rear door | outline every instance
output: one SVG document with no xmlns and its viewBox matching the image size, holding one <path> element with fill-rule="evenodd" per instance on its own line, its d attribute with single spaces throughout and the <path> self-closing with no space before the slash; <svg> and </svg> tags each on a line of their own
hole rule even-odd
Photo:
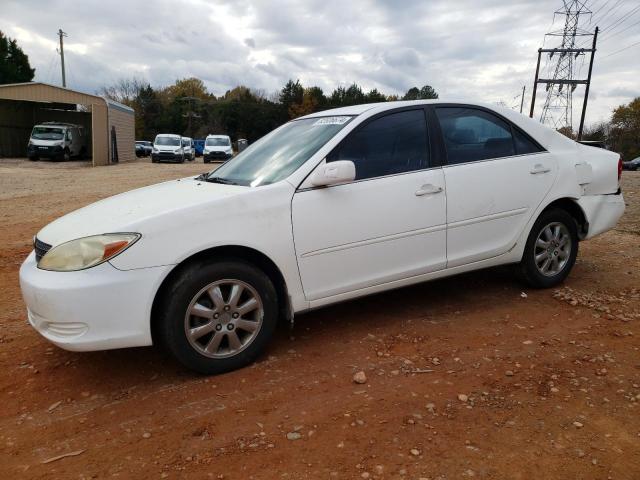
<svg viewBox="0 0 640 480">
<path fill-rule="evenodd" d="M 494 112 L 480 107 L 460 106 L 438 106 L 433 108 L 440 127 L 442 144 L 446 160 L 443 168 L 447 191 L 447 267 L 453 267 L 471 263 L 503 254 L 511 249 L 525 226 L 550 189 L 557 174 L 557 164 L 556 159 L 522 131 Z"/>
<path fill-rule="evenodd" d="M 356 167 L 356 180 L 350 183 L 321 188 L 301 188 L 295 194 L 292 201 L 292 221 L 297 260 L 306 297 L 312 301 L 441 269 L 446 266 L 446 195 L 442 169 L 431 161 L 424 109 L 415 108 L 385 113 L 358 127 L 327 156 L 327 161 L 352 160 Z"/>
</svg>

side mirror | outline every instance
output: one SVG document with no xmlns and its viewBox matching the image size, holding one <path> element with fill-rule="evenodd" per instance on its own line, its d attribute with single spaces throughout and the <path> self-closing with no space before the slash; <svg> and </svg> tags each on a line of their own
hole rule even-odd
<svg viewBox="0 0 640 480">
<path fill-rule="evenodd" d="M 353 181 L 356 176 L 355 164 L 351 161 L 347 160 L 341 160 L 322 164 L 315 170 L 310 179 L 312 185 L 317 187 L 326 186 L 349 182 Z"/>
</svg>

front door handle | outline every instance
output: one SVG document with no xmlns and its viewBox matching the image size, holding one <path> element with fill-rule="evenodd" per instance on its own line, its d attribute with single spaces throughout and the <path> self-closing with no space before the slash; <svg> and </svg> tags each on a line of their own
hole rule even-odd
<svg viewBox="0 0 640 480">
<path fill-rule="evenodd" d="M 424 184 L 415 193 L 416 196 L 421 196 L 431 194 L 435 194 L 440 193 L 444 190 L 443 189 L 442 187 L 431 184 Z"/>
<path fill-rule="evenodd" d="M 532 174 L 540 174 L 547 173 L 551 171 L 551 169 L 541 164 L 536 164 L 530 172 Z"/>
</svg>

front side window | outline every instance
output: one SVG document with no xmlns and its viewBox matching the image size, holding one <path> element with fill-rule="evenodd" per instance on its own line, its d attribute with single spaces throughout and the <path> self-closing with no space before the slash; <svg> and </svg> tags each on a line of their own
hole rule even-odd
<svg viewBox="0 0 640 480">
<path fill-rule="evenodd" d="M 355 163 L 356 170 L 356 180 L 361 180 L 423 169 L 429 167 L 428 142 L 425 115 L 423 109 L 392 113 L 373 120 L 349 135 L 327 158 L 327 162 L 342 160 L 349 160 Z"/>
<path fill-rule="evenodd" d="M 447 164 L 456 164 L 516 155 L 516 153 L 510 125 L 495 115 L 482 110 L 460 107 L 441 107 L 436 109 L 436 113 L 439 120 L 447 154 Z"/>
<path fill-rule="evenodd" d="M 272 183 L 285 179 L 307 161 L 351 120 L 352 116 L 335 116 L 331 117 L 318 117 L 291 121 L 275 130 L 248 147 L 242 152 L 207 176 L 207 180 L 255 187 Z M 224 144 L 228 145 L 228 138 Z"/>
</svg>

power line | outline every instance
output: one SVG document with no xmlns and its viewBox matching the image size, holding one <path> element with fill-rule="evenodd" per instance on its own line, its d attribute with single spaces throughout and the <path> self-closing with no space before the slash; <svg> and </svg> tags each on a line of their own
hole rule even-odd
<svg viewBox="0 0 640 480">
<path fill-rule="evenodd" d="M 627 31 L 628 30 L 632 27 L 634 27 L 640 23 L 640 20 L 639 20 L 635 23 L 633 23 L 630 25 L 617 32 L 612 34 L 607 37 L 607 40 L 620 34 Z"/>
<path fill-rule="evenodd" d="M 591 24 L 593 19 L 606 5 L 610 3 L 611 0 L 607 0 L 603 5 L 594 12 L 592 14 L 588 23 L 589 26 Z"/>
<path fill-rule="evenodd" d="M 615 32 L 609 32 L 608 35 L 605 36 L 605 39 L 608 39 L 618 35 L 626 31 L 632 27 L 636 25 L 640 24 L 640 20 L 638 20 L 638 21 L 614 33 Z"/>
<path fill-rule="evenodd" d="M 640 5 L 630 11 L 620 17 L 615 21 L 603 28 L 603 31 L 611 31 L 615 29 L 615 27 L 623 23 L 631 17 L 640 9 Z"/>
<path fill-rule="evenodd" d="M 607 55 L 601 58 L 607 58 L 621 52 L 638 45 L 640 45 L 640 41 L 636 42 L 623 48 Z"/>
<path fill-rule="evenodd" d="M 605 18 L 606 18 L 610 15 L 622 5 L 623 0 L 618 0 L 611 9 L 604 13 L 596 22 L 597 23 L 603 24 Z"/>
</svg>

